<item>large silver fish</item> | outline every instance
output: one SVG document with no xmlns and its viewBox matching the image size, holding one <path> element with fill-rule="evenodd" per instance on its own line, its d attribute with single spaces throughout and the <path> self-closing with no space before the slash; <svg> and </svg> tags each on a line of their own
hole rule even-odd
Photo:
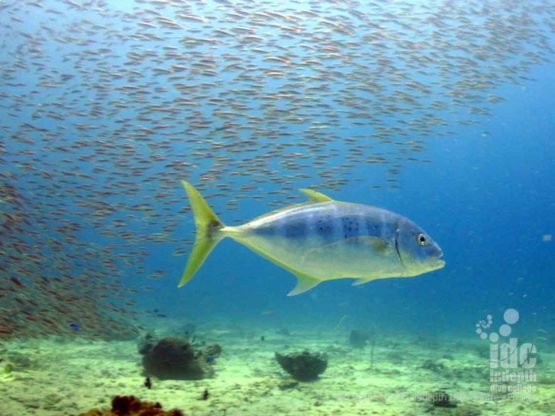
<svg viewBox="0 0 555 416">
<path fill-rule="evenodd" d="M 394 277 L 411 277 L 442 268 L 445 264 L 440 247 L 418 226 L 407 218 L 387 210 L 367 205 L 335 201 L 320 193 L 306 189 L 300 190 L 309 198 L 309 202 L 270 212 L 240 226 L 225 226 L 213 212 L 198 191 L 188 182 L 182 181 L 190 200 L 197 229 L 196 240 L 183 275 L 179 283 L 179 288 L 187 283 L 195 274 L 216 244 L 225 237 L 229 237 L 251 249 L 281 267 L 293 273 L 298 278 L 297 285 L 288 295 L 297 295 L 314 287 L 322 281 L 345 278 L 356 278 L 355 286 L 376 279 Z"/>
</svg>

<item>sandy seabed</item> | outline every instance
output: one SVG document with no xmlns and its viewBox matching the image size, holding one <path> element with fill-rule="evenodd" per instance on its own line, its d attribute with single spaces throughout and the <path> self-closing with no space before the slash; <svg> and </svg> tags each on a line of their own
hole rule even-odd
<svg viewBox="0 0 555 416">
<path fill-rule="evenodd" d="M 137 349 L 137 340 L 116 342 L 57 339 L 18 340 L 0 343 L 0 416 L 76 416 L 93 408 L 108 409 L 113 395 L 134 395 L 143 400 L 161 403 L 166 410 L 178 408 L 190 416 L 293 415 L 453 415 L 460 416 L 497 415 L 555 415 L 555 347 L 537 346 L 541 360 L 534 369 L 535 381 L 523 381 L 519 386 L 524 392 L 514 395 L 504 394 L 490 395 L 489 347 L 487 342 L 427 339 L 421 338 L 410 340 L 382 337 L 375 340 L 374 347 L 354 348 L 348 343 L 348 331 L 327 331 L 307 330 L 273 331 L 266 328 L 240 327 L 212 324 L 203 326 L 199 331 L 208 344 L 216 342 L 223 346 L 223 353 L 214 364 L 215 374 L 212 378 L 195 381 L 173 381 L 152 379 L 152 390 L 144 387 L 141 358 Z M 303 351 L 326 352 L 329 361 L 327 370 L 316 382 L 296 383 L 279 367 L 274 358 L 275 352 Z M 440 391 L 447 393 L 455 404 L 452 408 L 435 406 L 430 402 L 431 393 Z M 207 400 L 202 399 L 205 389 L 210 393 Z"/>
</svg>

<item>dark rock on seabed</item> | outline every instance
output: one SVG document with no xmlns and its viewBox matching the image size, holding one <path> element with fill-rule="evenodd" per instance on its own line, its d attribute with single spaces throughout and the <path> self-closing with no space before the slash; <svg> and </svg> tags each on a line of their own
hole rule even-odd
<svg viewBox="0 0 555 416">
<path fill-rule="evenodd" d="M 295 379 L 299 381 L 311 381 L 315 380 L 326 370 L 328 362 L 325 354 L 317 353 L 311 353 L 307 351 L 283 355 L 279 353 L 275 353 L 275 358 L 281 367 Z"/>
<path fill-rule="evenodd" d="M 216 344 L 207 346 L 204 350 L 195 349 L 189 341 L 184 339 L 168 337 L 160 340 L 155 343 L 146 342 L 140 346 L 139 351 L 143 356 L 144 375 L 157 377 L 161 379 L 184 380 L 196 380 L 212 376 L 214 372 L 212 365 L 221 352 L 221 346 Z"/>
</svg>

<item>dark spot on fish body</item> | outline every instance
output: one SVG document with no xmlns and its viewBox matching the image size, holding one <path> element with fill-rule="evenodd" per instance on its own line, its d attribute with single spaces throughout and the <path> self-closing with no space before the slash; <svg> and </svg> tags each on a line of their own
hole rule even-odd
<svg viewBox="0 0 555 416">
<path fill-rule="evenodd" d="M 358 217 L 349 216 L 345 216 L 341 218 L 342 222 L 342 227 L 343 235 L 345 239 L 357 236 L 359 235 L 359 221 Z"/>
<path fill-rule="evenodd" d="M 222 227 L 222 225 L 220 222 L 216 221 L 211 221 L 207 228 L 209 234 L 213 233 L 214 231 Z"/>
<path fill-rule="evenodd" d="M 335 226 L 334 228 L 334 223 L 330 215 L 326 215 L 324 216 L 318 216 L 315 220 L 314 230 L 318 236 L 322 238 L 327 240 L 332 238 L 334 234 Z"/>
</svg>

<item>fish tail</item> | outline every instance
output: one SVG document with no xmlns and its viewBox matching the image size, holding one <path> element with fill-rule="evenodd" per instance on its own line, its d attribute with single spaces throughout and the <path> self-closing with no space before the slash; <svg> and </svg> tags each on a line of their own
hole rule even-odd
<svg viewBox="0 0 555 416">
<path fill-rule="evenodd" d="M 195 187 L 185 181 L 181 181 L 188 195 L 194 216 L 196 227 L 196 239 L 194 245 L 184 272 L 179 282 L 178 287 L 184 286 L 195 274 L 202 265 L 212 250 L 225 235 L 221 231 L 225 226 L 213 211 L 205 200 Z"/>
</svg>

